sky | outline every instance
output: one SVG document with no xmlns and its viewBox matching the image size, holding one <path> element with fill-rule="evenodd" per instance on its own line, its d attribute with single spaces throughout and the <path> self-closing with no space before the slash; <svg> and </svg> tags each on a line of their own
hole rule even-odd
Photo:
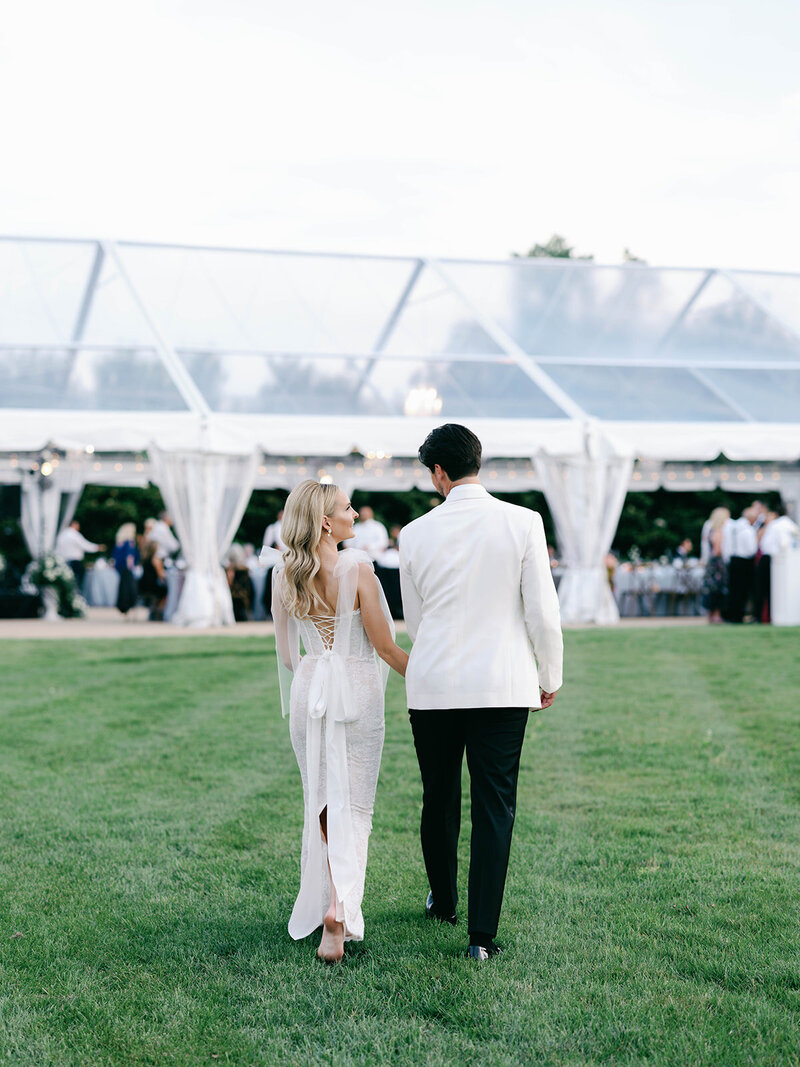
<svg viewBox="0 0 800 1067">
<path fill-rule="evenodd" d="M 356 0 L 161 0 L 28 1 L 7 6 L 0 22 L 0 234 L 81 236 L 251 247 L 501 259 L 557 234 L 601 262 L 620 262 L 625 248 L 652 264 L 800 271 L 800 10 L 797 0 L 549 0 L 403 0 L 403 4 Z"/>
</svg>

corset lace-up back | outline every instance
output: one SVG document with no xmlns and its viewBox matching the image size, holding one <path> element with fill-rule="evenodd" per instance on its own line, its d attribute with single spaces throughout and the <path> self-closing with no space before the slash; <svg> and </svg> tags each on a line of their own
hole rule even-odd
<svg viewBox="0 0 800 1067">
<path fill-rule="evenodd" d="M 323 644 L 326 649 L 332 649 L 334 641 L 336 618 L 333 616 L 309 614 L 308 619 L 311 621 L 318 632 Z"/>
<path fill-rule="evenodd" d="M 316 614 L 310 614 L 299 620 L 299 627 L 306 653 L 312 656 L 318 656 L 333 649 L 336 627 L 338 620 L 336 616 Z M 343 656 L 367 659 L 374 659 L 374 651 L 364 630 L 359 609 L 356 609 L 353 614 L 346 648 L 336 648 Z"/>
</svg>

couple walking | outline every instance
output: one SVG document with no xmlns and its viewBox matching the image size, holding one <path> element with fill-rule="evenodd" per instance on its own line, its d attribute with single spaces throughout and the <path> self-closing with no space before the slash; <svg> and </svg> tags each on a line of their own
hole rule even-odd
<svg viewBox="0 0 800 1067">
<path fill-rule="evenodd" d="M 318 956 L 331 963 L 342 958 L 345 941 L 363 939 L 362 903 L 368 844 L 384 734 L 384 689 L 389 667 L 405 676 L 411 725 L 423 784 L 421 843 L 430 888 L 425 909 L 430 917 L 455 925 L 462 765 L 465 750 L 471 781 L 472 828 L 468 904 L 469 956 L 484 961 L 500 951 L 495 943 L 510 852 L 520 756 L 529 709 L 550 706 L 561 683 L 562 642 L 557 598 L 552 580 L 541 517 L 537 513 L 492 498 L 480 484 L 481 444 L 468 428 L 450 423 L 429 433 L 418 454 L 445 503 L 407 526 L 400 536 L 401 580 L 405 616 L 413 647 L 410 657 L 395 643 L 393 622 L 368 556 L 355 550 L 337 551 L 337 544 L 352 537 L 356 513 L 343 490 L 308 480 L 295 488 L 287 500 L 281 533 L 288 547 L 273 574 L 273 606 L 282 701 L 302 779 L 305 805 L 300 888 L 289 923 L 289 934 L 298 940 L 323 927 Z"/>
</svg>

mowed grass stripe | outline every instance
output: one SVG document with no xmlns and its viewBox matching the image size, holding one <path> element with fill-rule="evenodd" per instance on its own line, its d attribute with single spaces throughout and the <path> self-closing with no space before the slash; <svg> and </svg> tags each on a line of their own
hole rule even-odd
<svg viewBox="0 0 800 1067">
<path fill-rule="evenodd" d="M 2 854 L 0 1049 L 20 1063 L 491 1063 L 795 1063 L 798 1013 L 797 757 L 797 631 L 589 631 L 567 634 L 567 686 L 552 711 L 531 717 L 520 783 L 519 810 L 503 926 L 504 957 L 485 969 L 464 960 L 465 925 L 432 929 L 421 914 L 426 884 L 418 849 L 419 782 L 399 678 L 389 682 L 386 743 L 368 868 L 367 937 L 338 969 L 320 968 L 311 943 L 293 944 L 284 929 L 297 885 L 301 820 L 299 777 L 276 699 L 273 651 L 265 640 L 204 638 L 75 644 L 8 643 L 3 649 Z M 467 832 L 462 839 L 462 914 L 466 911 Z"/>
</svg>

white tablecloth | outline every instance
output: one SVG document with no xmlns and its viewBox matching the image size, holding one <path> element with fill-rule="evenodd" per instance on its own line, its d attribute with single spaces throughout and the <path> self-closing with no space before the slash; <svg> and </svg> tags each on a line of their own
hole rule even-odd
<svg viewBox="0 0 800 1067">
<path fill-rule="evenodd" d="M 119 576 L 115 568 L 109 565 L 98 562 L 91 568 L 86 570 L 81 591 L 89 606 L 102 607 L 116 605 L 119 586 Z"/>
<path fill-rule="evenodd" d="M 700 614 L 704 568 L 698 564 L 687 567 L 677 567 L 673 564 L 644 563 L 636 565 L 620 565 L 614 574 L 614 592 L 621 616 L 650 615 Z"/>
</svg>

